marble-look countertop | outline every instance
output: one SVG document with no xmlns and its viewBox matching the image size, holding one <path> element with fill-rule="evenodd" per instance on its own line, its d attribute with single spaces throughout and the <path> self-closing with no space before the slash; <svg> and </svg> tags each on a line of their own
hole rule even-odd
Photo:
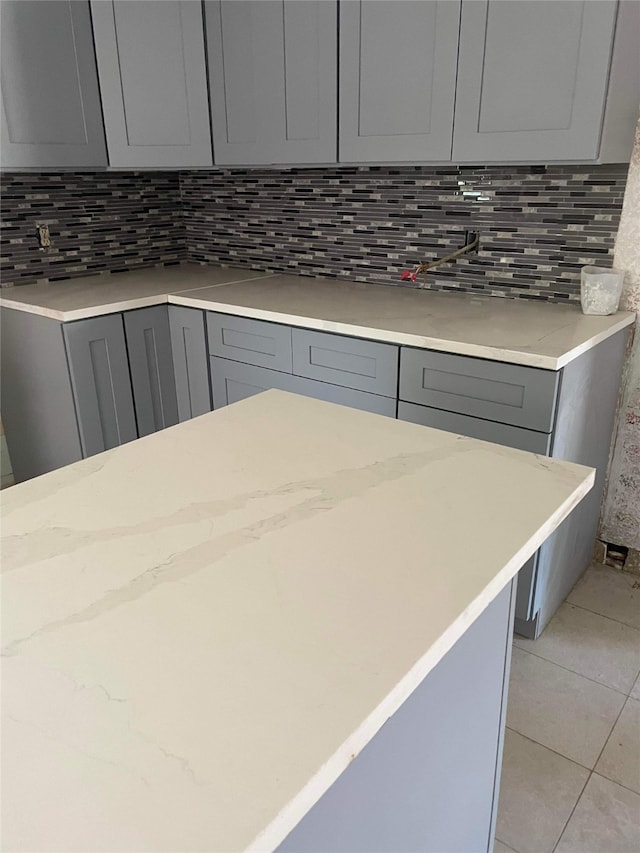
<svg viewBox="0 0 640 853">
<path fill-rule="evenodd" d="M 2 491 L 2 621 L 3 849 L 14 851 L 208 851 L 273 850 L 291 830 L 593 484 L 592 469 L 277 391 L 271 391 Z"/>
<path fill-rule="evenodd" d="M 50 283 L 43 283 L 0 289 L 0 306 L 29 312 L 66 322 L 160 304 L 167 303 L 169 294 L 204 287 L 208 289 L 232 282 L 263 277 L 268 274 L 244 269 L 226 268 L 185 263 L 162 267 L 148 268 L 113 274 L 106 273 Z"/>
<path fill-rule="evenodd" d="M 585 316 L 579 307 L 494 297 L 444 293 L 419 289 L 344 282 L 336 279 L 275 275 L 254 281 L 178 294 L 169 299 L 174 303 L 251 317 L 411 346 L 557 370 L 611 335 L 633 322 L 635 315 L 626 311 L 612 316 Z"/>
<path fill-rule="evenodd" d="M 579 307 L 494 297 L 444 293 L 422 289 L 349 282 L 336 279 L 272 274 L 191 264 L 79 279 L 53 284 L 16 287 L 0 292 L 0 306 L 41 314 L 63 322 L 167 302 L 388 342 L 556 370 L 634 321 L 634 313 L 622 312 L 604 317 L 583 315 Z"/>
</svg>

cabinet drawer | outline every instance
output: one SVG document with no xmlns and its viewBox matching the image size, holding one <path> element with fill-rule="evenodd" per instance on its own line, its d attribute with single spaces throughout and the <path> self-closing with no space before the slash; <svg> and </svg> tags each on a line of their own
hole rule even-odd
<svg viewBox="0 0 640 853">
<path fill-rule="evenodd" d="M 400 402 L 398 406 L 398 419 L 455 433 L 469 437 L 539 454 L 548 455 L 551 437 L 549 434 L 512 426 L 405 402 Z"/>
<path fill-rule="evenodd" d="M 230 404 L 270 389 L 277 389 L 384 415 L 394 418 L 396 410 L 395 400 L 382 396 L 321 382 L 267 369 L 213 357 L 210 359 L 213 394 L 214 409 Z"/>
<path fill-rule="evenodd" d="M 293 371 L 296 375 L 395 398 L 397 390 L 398 347 L 391 345 L 338 335 L 302 329 L 293 329 L 292 335 L 293 347 Z"/>
<path fill-rule="evenodd" d="M 245 363 L 291 373 L 292 369 L 292 353 L 291 328 L 287 326 L 219 313 L 207 312 L 207 325 L 209 354 Z"/>
<path fill-rule="evenodd" d="M 543 432 L 552 432 L 559 376 L 558 372 L 425 350 L 402 347 L 400 373 L 400 399 L 405 401 Z"/>
</svg>

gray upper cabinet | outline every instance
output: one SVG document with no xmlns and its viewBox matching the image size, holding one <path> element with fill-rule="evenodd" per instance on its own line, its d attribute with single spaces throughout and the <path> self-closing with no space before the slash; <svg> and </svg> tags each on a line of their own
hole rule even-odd
<svg viewBox="0 0 640 853">
<path fill-rule="evenodd" d="M 340 123 L 339 160 L 348 162 L 387 161 L 442 161 L 451 159 L 460 12 L 460 3 L 455 0 L 420 0 L 344 0 L 340 6 Z"/>
<path fill-rule="evenodd" d="M 135 417 L 122 315 L 111 315 L 64 324 L 63 329 L 83 455 L 87 457 L 114 447 L 138 437 Z"/>
<path fill-rule="evenodd" d="M 337 64 L 337 3 L 331 0 L 206 0 L 205 9 L 212 125 L 216 164 L 256 164 L 336 162 Z"/>
<path fill-rule="evenodd" d="M 607 0 L 555 0 L 549 3 L 524 0 L 464 0 L 462 9 L 453 155 L 455 161 L 595 160 L 599 156 L 600 137 L 618 3 Z"/>
<path fill-rule="evenodd" d="M 2 168 L 106 167 L 107 159 L 88 0 L 45 0 L 3 0 L 0 4 L 0 33 L 2 112 Z"/>
<path fill-rule="evenodd" d="M 202 8 L 199 2 L 160 0 L 92 0 L 93 27 L 110 163 L 113 167 L 198 168 L 212 165 Z"/>
<path fill-rule="evenodd" d="M 167 305 L 161 305 L 127 312 L 123 315 L 132 385 L 139 437 L 176 424 L 178 420 L 178 413 Z"/>
</svg>

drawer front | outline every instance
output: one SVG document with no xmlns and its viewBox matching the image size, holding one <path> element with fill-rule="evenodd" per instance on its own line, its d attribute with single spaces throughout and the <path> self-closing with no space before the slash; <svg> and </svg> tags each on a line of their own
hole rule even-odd
<svg viewBox="0 0 640 853">
<path fill-rule="evenodd" d="M 455 433 L 476 439 L 548 456 L 551 436 L 549 434 L 503 424 L 409 403 L 402 402 L 398 403 L 398 419 Z"/>
<path fill-rule="evenodd" d="M 277 389 L 384 415 L 395 418 L 396 402 L 390 398 L 304 378 L 280 372 L 218 358 L 213 356 L 210 360 L 213 392 L 214 409 L 230 404 L 270 389 Z"/>
<path fill-rule="evenodd" d="M 559 376 L 558 372 L 425 350 L 401 347 L 400 400 L 544 432 L 552 432 Z"/>
<path fill-rule="evenodd" d="M 293 371 L 296 375 L 334 384 L 395 398 L 397 393 L 398 347 L 391 345 L 333 334 L 302 329 L 293 329 L 292 335 L 293 345 Z"/>
<path fill-rule="evenodd" d="M 219 313 L 207 312 L 208 346 L 210 355 L 290 373 L 292 372 L 292 351 L 291 328 L 287 326 Z"/>
</svg>

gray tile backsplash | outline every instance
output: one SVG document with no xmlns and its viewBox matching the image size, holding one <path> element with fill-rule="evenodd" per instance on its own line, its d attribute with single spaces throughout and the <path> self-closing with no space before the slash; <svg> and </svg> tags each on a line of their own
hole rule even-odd
<svg viewBox="0 0 640 853">
<path fill-rule="evenodd" d="M 274 170 L 235 170 L 183 173 L 181 183 L 188 255 L 191 259 L 301 274 L 347 276 L 358 280 L 398 285 L 402 269 L 462 247 L 466 230 L 480 232 L 480 251 L 421 277 L 417 283 L 432 289 L 488 292 L 497 295 L 565 301 L 578 299 L 580 266 L 596 263 L 610 264 L 620 214 L 628 166 L 491 167 L 357 167 Z"/>
<path fill-rule="evenodd" d="M 175 262 L 181 259 L 299 274 L 337 276 L 399 286 L 402 269 L 460 248 L 466 231 L 480 232 L 480 251 L 427 274 L 415 283 L 426 288 L 490 293 L 495 295 L 561 301 L 578 300 L 580 266 L 596 263 L 610 265 L 626 181 L 627 166 L 457 167 L 388 166 L 275 169 L 231 169 L 218 171 L 9 174 L 2 175 L 2 284 L 9 285 Z M 35 224 L 49 223 L 54 246 L 48 253 L 37 250 Z"/>
<path fill-rule="evenodd" d="M 0 181 L 2 226 L 0 267 L 3 286 L 67 279 L 104 271 L 118 271 L 179 261 L 186 257 L 178 172 L 62 173 L 3 173 Z M 49 225 L 53 247 L 44 251 L 38 249 L 36 226 L 39 222 Z"/>
</svg>

